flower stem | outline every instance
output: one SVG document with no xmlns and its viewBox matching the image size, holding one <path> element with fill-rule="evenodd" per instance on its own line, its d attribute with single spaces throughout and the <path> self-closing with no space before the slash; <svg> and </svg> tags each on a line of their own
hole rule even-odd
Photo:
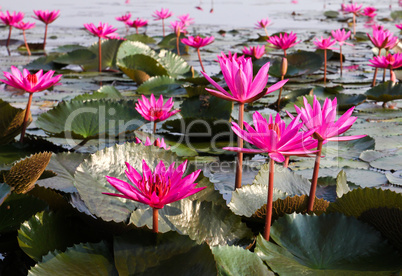
<svg viewBox="0 0 402 276">
<path fill-rule="evenodd" d="M 46 42 L 48 28 L 48 24 L 45 24 L 45 30 L 44 39 L 43 46 L 43 50 L 45 50 Z"/>
<path fill-rule="evenodd" d="M 138 27 L 134 28 L 136 29 L 136 34 L 140 34 L 139 33 Z"/>
<path fill-rule="evenodd" d="M 313 174 L 312 180 L 309 197 L 307 212 L 312 212 L 313 210 L 314 203 L 316 191 L 320 162 L 322 149 L 323 141 L 325 141 L 321 138 L 319 138 L 318 141 L 317 149 L 318 151 L 316 154 L 315 164 Z"/>
<path fill-rule="evenodd" d="M 25 30 L 23 30 L 23 34 L 25 45 L 26 48 L 29 56 L 31 56 L 30 48 L 29 48 L 26 38 Z"/>
<path fill-rule="evenodd" d="M 243 154 L 242 152 L 238 152 L 237 155 L 237 163 L 235 181 L 235 189 L 239 188 L 241 187 L 242 175 L 242 168 L 243 170 L 242 164 L 243 158 Z M 244 103 L 239 103 L 239 111 L 238 124 L 241 130 L 243 130 L 243 125 L 244 107 Z M 243 139 L 238 136 L 237 145 L 239 148 L 243 148 Z"/>
<path fill-rule="evenodd" d="M 7 49 L 9 46 L 9 44 L 11 36 L 12 31 L 12 27 L 10 24 L 9 29 L 9 33 L 6 45 Z"/>
<path fill-rule="evenodd" d="M 286 59 L 287 56 L 286 49 L 282 50 L 284 51 L 284 56 Z"/>
<path fill-rule="evenodd" d="M 180 33 L 180 31 L 178 35 L 176 35 L 177 39 L 176 40 L 177 53 L 180 57 L 179 43 Z"/>
<path fill-rule="evenodd" d="M 266 34 L 266 37 L 269 38 L 269 35 L 267 30 L 265 26 L 264 29 L 264 30 Z"/>
<path fill-rule="evenodd" d="M 33 93 L 29 93 L 29 97 L 27 105 L 25 112 L 24 120 L 23 123 L 21 133 L 20 139 L 20 143 L 23 143 L 24 138 L 26 130 L 28 120 L 30 112 L 30 108 L 31 106 Z"/>
<path fill-rule="evenodd" d="M 271 158 L 269 162 L 269 174 L 268 193 L 267 197 L 266 214 L 265 225 L 264 234 L 264 238 L 268 241 L 270 236 L 270 232 L 272 216 L 272 209 L 273 195 L 274 175 L 275 163 L 273 159 Z"/>
<path fill-rule="evenodd" d="M 201 67 L 203 72 L 205 72 L 205 69 L 202 62 L 200 53 L 200 49 L 198 47 L 197 50 L 198 56 L 200 63 Z"/>
<path fill-rule="evenodd" d="M 356 17 L 354 13 L 353 14 L 353 33 L 354 37 L 356 33 L 355 27 L 356 23 Z"/>
<path fill-rule="evenodd" d="M 342 51 L 342 47 L 340 44 L 340 74 L 342 78 L 343 70 L 343 62 Z"/>
<path fill-rule="evenodd" d="M 386 72 L 386 68 L 384 68 L 383 75 L 383 82 L 385 82 Z M 389 52 L 389 51 L 387 48 L 386 51 L 385 56 L 387 56 Z"/>
<path fill-rule="evenodd" d="M 326 79 L 327 63 L 327 49 L 324 49 L 324 86 L 326 83 Z"/>
<path fill-rule="evenodd" d="M 378 72 L 378 68 L 375 68 L 375 70 L 372 83 L 372 87 L 374 87 L 376 83 L 377 74 Z"/>
<path fill-rule="evenodd" d="M 162 19 L 163 35 L 164 38 L 165 36 L 165 28 L 164 19 Z"/>
<path fill-rule="evenodd" d="M 158 210 L 157 208 L 153 208 L 153 231 L 154 233 L 158 233 Z"/>
<path fill-rule="evenodd" d="M 288 168 L 290 156 L 285 156 L 285 159 L 283 167 L 284 165 L 284 168 Z"/>
<path fill-rule="evenodd" d="M 98 56 L 99 54 L 98 63 L 98 69 L 99 73 L 101 73 L 102 67 L 101 56 L 102 58 L 101 43 L 101 39 L 99 36 L 98 44 L 99 48 L 98 46 Z"/>
<path fill-rule="evenodd" d="M 157 133 L 156 132 L 157 123 L 158 122 L 154 121 L 153 130 L 153 134 Z"/>
</svg>

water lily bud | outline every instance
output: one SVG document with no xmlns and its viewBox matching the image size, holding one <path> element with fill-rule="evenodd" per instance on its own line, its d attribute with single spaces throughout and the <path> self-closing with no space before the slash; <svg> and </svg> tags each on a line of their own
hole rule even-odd
<svg viewBox="0 0 402 276">
<path fill-rule="evenodd" d="M 282 59 L 281 66 L 281 75 L 284 76 L 286 75 L 288 67 L 288 63 L 287 58 L 283 57 Z"/>
</svg>

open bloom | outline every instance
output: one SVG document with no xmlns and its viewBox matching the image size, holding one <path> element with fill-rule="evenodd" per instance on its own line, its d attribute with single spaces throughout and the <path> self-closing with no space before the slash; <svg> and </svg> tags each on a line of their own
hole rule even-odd
<svg viewBox="0 0 402 276">
<path fill-rule="evenodd" d="M 264 45 L 260 46 L 258 45 L 256 46 L 247 47 L 245 46 L 243 50 L 242 49 L 243 54 L 250 56 L 256 59 L 258 59 L 265 55 L 265 47 Z"/>
<path fill-rule="evenodd" d="M 146 137 L 145 143 L 137 137 L 135 139 L 135 143 L 138 144 L 140 143 L 146 146 L 150 146 L 153 145 L 166 150 L 170 149 L 171 148 L 167 146 L 163 137 L 162 139 L 158 138 L 153 142 L 152 143 L 149 137 Z"/>
<path fill-rule="evenodd" d="M 117 21 L 124 22 L 124 23 L 130 19 L 131 17 L 131 13 L 129 12 L 127 13 L 126 14 L 119 17 L 115 17 L 115 18 Z"/>
<path fill-rule="evenodd" d="M 357 16 L 359 16 L 361 13 L 362 5 L 359 5 L 355 3 L 356 4 L 350 4 L 342 5 L 342 11 L 346 13 L 352 13 Z"/>
<path fill-rule="evenodd" d="M 171 13 L 168 9 L 164 9 L 162 7 L 160 11 L 156 10 L 152 16 L 156 19 L 153 20 L 160 20 L 168 18 L 172 16 L 172 11 Z"/>
<path fill-rule="evenodd" d="M 232 54 L 229 50 L 227 57 L 226 54 L 223 52 L 220 53 L 222 54 L 217 56 L 218 60 L 214 60 L 218 62 L 223 61 L 229 60 L 233 62 L 234 61 L 238 61 L 240 59 L 244 59 L 244 56 L 237 57 L 237 53 Z"/>
<path fill-rule="evenodd" d="M 178 37 L 180 34 L 181 33 L 187 33 L 187 29 L 186 31 L 187 26 L 181 21 L 174 21 L 170 22 L 170 27 L 175 33 Z"/>
<path fill-rule="evenodd" d="M 49 24 L 56 20 L 59 16 L 60 10 L 49 11 L 47 10 L 34 10 L 35 16 L 32 17 L 34 18 L 41 21 L 46 24 Z"/>
<path fill-rule="evenodd" d="M 235 101 L 241 103 L 250 103 L 278 89 L 284 85 L 289 80 L 283 80 L 278 82 L 267 89 L 265 87 L 268 81 L 268 72 L 270 63 L 268 62 L 264 65 L 261 68 L 253 80 L 253 66 L 251 58 L 239 58 L 239 60 L 221 59 L 219 61 L 223 76 L 229 88 L 229 92 L 225 91 L 224 89 L 205 73 L 201 72 L 204 76 L 217 90 L 206 88 L 209 93 L 217 97 L 231 101 Z"/>
<path fill-rule="evenodd" d="M 378 10 L 374 7 L 369 6 L 369 7 L 364 8 L 363 13 L 363 15 L 371 18 L 375 17 L 378 14 L 374 13 Z"/>
<path fill-rule="evenodd" d="M 254 128 L 244 121 L 245 130 L 242 130 L 237 123 L 232 122 L 232 130 L 240 137 L 249 143 L 257 147 L 259 149 L 255 149 L 232 147 L 226 147 L 222 149 L 233 151 L 239 151 L 247 153 L 268 153 L 269 157 L 276 161 L 281 162 L 285 161 L 285 155 L 306 155 L 315 153 L 311 149 L 316 147 L 317 143 L 311 136 L 314 132 L 314 129 L 305 132 L 299 131 L 304 124 L 299 122 L 300 116 L 293 119 L 287 127 L 278 112 L 274 120 L 271 113 L 268 122 L 257 110 L 253 115 L 253 120 Z"/>
<path fill-rule="evenodd" d="M 173 107 L 173 99 L 171 98 L 164 104 L 163 96 L 161 95 L 156 102 L 155 97 L 152 93 L 149 101 L 143 94 L 141 102 L 140 98 L 136 104 L 136 109 L 146 120 L 151 121 L 155 121 L 157 122 L 162 121 L 174 115 L 181 110 L 171 110 Z"/>
<path fill-rule="evenodd" d="M 330 47 L 336 43 L 336 40 L 332 40 L 332 37 L 330 36 L 326 39 L 325 40 L 322 36 L 321 39 L 317 38 L 315 38 L 316 40 L 312 42 L 316 45 L 317 50 L 318 49 L 337 49 L 333 47 Z"/>
<path fill-rule="evenodd" d="M 369 60 L 370 64 L 368 65 L 370 66 L 378 68 L 385 68 L 393 70 L 402 66 L 402 53 L 398 53 L 394 54 L 389 54 L 386 56 L 374 56 L 373 59 Z"/>
<path fill-rule="evenodd" d="M 398 29 L 402 30 L 402 23 L 400 24 L 395 24 L 395 25 Z"/>
<path fill-rule="evenodd" d="M 16 28 L 21 30 L 25 30 L 30 29 L 35 27 L 35 23 L 25 22 L 21 21 L 13 25 Z"/>
<path fill-rule="evenodd" d="M 131 20 L 126 21 L 126 24 L 131 27 L 133 27 L 137 29 L 140 27 L 143 27 L 148 25 L 148 21 L 147 20 L 143 20 L 138 18 L 136 20 L 130 21 Z"/>
<path fill-rule="evenodd" d="M 196 188 L 198 183 L 194 183 L 200 173 L 200 169 L 182 178 L 187 166 L 187 160 L 175 168 L 175 163 L 173 163 L 166 169 L 165 165 L 162 160 L 159 162 L 154 171 L 152 171 L 143 159 L 142 166 L 142 175 L 127 162 L 126 163 L 127 169 L 125 172 L 132 185 L 122 180 L 110 176 L 106 176 L 108 182 L 122 194 L 108 193 L 103 193 L 103 194 L 125 198 L 146 204 L 155 209 L 160 209 L 164 207 L 164 205 L 177 201 L 190 196 L 206 188 L 207 187 L 202 187 Z"/>
<path fill-rule="evenodd" d="M 267 17 L 266 19 L 264 19 L 257 21 L 258 22 L 254 25 L 257 26 L 254 28 L 259 29 L 266 28 L 267 26 L 271 24 L 271 19 L 270 21 Z"/>
<path fill-rule="evenodd" d="M 181 39 L 181 42 L 184 44 L 194 48 L 198 49 L 205 46 L 210 44 L 214 41 L 214 37 L 212 36 L 203 38 L 199 36 L 193 37 L 194 36 L 189 36 L 186 38 Z"/>
<path fill-rule="evenodd" d="M 9 11 L 6 11 L 6 13 L 2 13 L 0 10 L 0 18 L 6 26 L 13 26 L 24 18 L 24 13 L 20 12 L 16 13 L 15 10 L 11 15 Z"/>
<path fill-rule="evenodd" d="M 54 72 L 51 70 L 45 74 L 43 74 L 43 70 L 38 71 L 36 74 L 31 74 L 27 69 L 23 69 L 23 72 L 21 72 L 15 67 L 11 65 L 11 73 L 7 72 L 3 72 L 3 73 L 7 80 L 0 79 L 0 81 L 5 83 L 11 86 L 25 91 L 29 93 L 33 93 L 45 90 L 55 85 L 59 85 L 59 82 L 62 76 L 63 75 L 59 75 L 53 76 Z"/>
<path fill-rule="evenodd" d="M 190 14 L 187 14 L 183 15 L 176 17 L 186 26 L 188 26 L 194 23 L 194 18 L 192 18 L 188 15 Z"/>
<path fill-rule="evenodd" d="M 391 49 L 397 45 L 399 41 L 398 37 L 394 36 L 394 34 L 388 30 L 383 29 L 382 26 L 380 26 L 376 28 L 373 28 L 373 32 L 371 37 L 367 32 L 367 35 L 370 40 L 373 44 L 374 46 L 380 49 Z"/>
<path fill-rule="evenodd" d="M 109 38 L 110 35 L 115 33 L 115 32 L 117 29 L 107 23 L 103 23 L 99 22 L 99 24 L 97 28 L 93 23 L 88 24 L 84 24 L 84 27 L 95 36 L 99 37 L 100 38 Z"/>
<path fill-rule="evenodd" d="M 322 108 L 315 95 L 314 97 L 313 108 L 304 96 L 304 107 L 299 108 L 295 105 L 296 112 L 297 112 L 305 126 L 305 130 L 315 130 L 315 136 L 324 141 L 344 141 L 358 139 L 366 136 L 367 135 L 344 136 L 339 136 L 351 128 L 351 127 L 358 117 L 351 116 L 355 107 L 348 109 L 335 123 L 337 110 L 337 101 L 336 97 L 332 100 L 327 98 L 326 99 Z M 294 117 L 288 111 L 288 115 L 293 119 Z"/>
<path fill-rule="evenodd" d="M 353 44 L 345 42 L 350 36 L 351 35 L 351 31 L 346 32 L 345 29 L 339 29 L 331 31 L 332 36 L 338 43 L 341 47 L 344 44 L 351 46 L 355 46 Z"/>
<path fill-rule="evenodd" d="M 295 33 L 291 32 L 289 34 L 287 33 L 279 34 L 279 36 L 270 36 L 267 41 L 269 43 L 273 45 L 274 46 L 268 45 L 268 46 L 272 48 L 281 49 L 285 50 L 290 48 L 301 42 L 301 40 L 299 41 L 295 41 L 297 40 L 297 36 Z"/>
</svg>

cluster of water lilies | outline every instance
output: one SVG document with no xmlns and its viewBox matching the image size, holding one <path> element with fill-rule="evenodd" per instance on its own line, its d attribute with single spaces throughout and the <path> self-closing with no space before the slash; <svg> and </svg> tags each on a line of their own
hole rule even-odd
<svg viewBox="0 0 402 276">
<path fill-rule="evenodd" d="M 209 87 L 205 88 L 210 96 L 236 103 L 238 107 L 238 120 L 231 122 L 231 129 L 237 136 L 237 146 L 223 146 L 223 150 L 237 153 L 234 190 L 242 188 L 243 162 L 243 154 L 261 154 L 267 157 L 269 164 L 268 189 L 263 237 L 269 242 L 273 213 L 275 163 L 283 163 L 283 167 L 287 170 L 289 159 L 293 156 L 315 159 L 306 213 L 313 214 L 323 146 L 329 142 L 349 141 L 362 138 L 367 135 L 342 135 L 350 129 L 357 119 L 353 114 L 355 107 L 349 108 L 337 119 L 338 105 L 337 98 L 326 98 L 322 103 L 315 95 L 310 103 L 308 97 L 303 97 L 303 105 L 295 105 L 295 114 L 286 111 L 289 118 L 282 118 L 280 101 L 283 87 L 290 81 L 285 79 L 288 68 L 288 50 L 301 42 L 293 31 L 270 36 L 267 28 L 271 22 L 268 18 L 256 22 L 256 28 L 265 30 L 267 47 L 283 51 L 279 81 L 268 87 L 270 62 L 264 62 L 257 72 L 253 68 L 254 62 L 266 55 L 265 44 L 242 48 L 243 55 L 230 52 L 218 54 L 217 59 L 223 78 L 220 82 L 213 76 L 207 73 L 202 62 L 200 49 L 214 42 L 214 36 L 202 37 L 198 35 L 180 38 L 194 20 L 187 14 L 170 23 L 172 29 L 176 36 L 176 52 L 180 55 L 179 42 L 196 49 L 201 69 L 202 80 L 208 83 Z M 161 160 L 155 163 L 142 158 L 140 167 L 131 164 L 139 160 L 125 160 L 127 182 L 118 177 L 105 175 L 107 181 L 113 188 L 108 187 L 98 194 L 126 199 L 144 204 L 152 208 L 152 231 L 159 233 L 159 212 L 167 205 L 192 196 L 208 189 L 201 181 L 201 169 L 187 173 L 190 161 L 186 160 L 176 166 L 177 162 L 169 164 Z M 150 93 L 149 97 L 143 95 L 135 102 L 135 109 L 145 121 L 153 123 L 151 138 L 140 139 L 135 137 L 134 143 L 150 147 L 156 146 L 161 151 L 169 152 L 170 148 L 165 142 L 164 138 L 156 138 L 157 124 L 181 112 L 175 109 L 173 99 Z M 5 79 L 0 79 L 3 83 L 29 93 L 20 135 L 20 143 L 23 143 L 29 118 L 33 94 L 61 84 L 62 75 L 55 75 L 55 71 L 31 73 L 25 68 L 22 72 L 16 67 L 11 65 L 11 72 L 3 72 Z M 391 53 L 399 41 L 398 37 L 381 26 L 375 25 L 367 36 L 378 50 L 378 55 L 369 60 L 369 66 L 376 67 L 372 85 L 375 86 L 378 67 L 390 71 L 390 81 L 397 82 L 394 70 L 402 66 L 402 53 Z M 340 76 L 342 76 L 343 64 L 342 45 L 352 45 L 347 42 L 352 32 L 345 29 L 332 30 L 330 37 L 316 37 L 313 42 L 316 48 L 324 51 L 324 68 L 323 81 L 325 86 L 327 79 L 327 51 L 337 49 L 333 47 L 338 42 L 340 54 Z M 244 122 L 245 105 L 253 103 L 276 90 L 280 90 L 276 106 L 278 110 L 277 114 L 265 117 L 258 111 L 252 112 L 252 122 Z M 83 25 L 90 33 L 98 38 L 98 71 L 102 73 L 102 40 L 125 40 L 116 33 L 118 29 L 107 23 L 99 22 L 98 26 L 92 23 Z M 34 23 L 23 22 L 23 13 L 7 13 L 0 13 L 0 19 L 9 27 L 8 48 L 12 27 L 24 30 L 34 27 Z M 342 13 L 353 13 L 353 34 L 355 34 L 355 17 L 362 15 L 373 18 L 377 9 L 371 7 L 362 8 L 361 4 L 342 5 Z M 37 19 L 46 24 L 43 49 L 45 49 L 48 24 L 52 23 L 59 15 L 59 11 L 34 11 Z M 128 13 L 115 19 L 123 22 L 128 30 L 131 26 L 139 35 L 139 28 L 147 26 L 149 21 L 140 18 L 130 21 L 132 14 Z M 163 8 L 152 15 L 156 21 L 162 21 L 162 33 L 165 38 L 165 20 L 172 16 L 172 12 Z M 23 31 L 26 48 L 30 56 L 30 51 Z M 402 25 L 395 24 L 400 30 Z M 85 171 L 81 166 L 80 174 Z M 289 123 L 284 122 L 289 119 Z"/>
</svg>

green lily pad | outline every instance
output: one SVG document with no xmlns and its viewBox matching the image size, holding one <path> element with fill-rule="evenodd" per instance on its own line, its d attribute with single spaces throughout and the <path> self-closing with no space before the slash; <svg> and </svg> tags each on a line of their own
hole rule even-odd
<svg viewBox="0 0 402 276">
<path fill-rule="evenodd" d="M 66 54 L 61 55 L 54 60 L 54 62 L 66 65 L 72 64 L 79 65 L 83 65 L 93 63 L 97 60 L 97 55 L 88 49 L 78 49 L 73 51 L 65 53 Z"/>
<path fill-rule="evenodd" d="M 206 96 L 200 95 L 202 96 L 196 96 L 189 98 L 185 99 L 180 106 L 181 112 L 180 112 L 183 117 L 188 118 L 192 117 L 195 118 L 213 118 L 229 120 L 231 115 L 232 107 L 232 102 L 208 95 Z"/>
<path fill-rule="evenodd" d="M 159 47 L 163 49 L 166 49 L 171 50 L 176 52 L 177 44 L 177 40 L 175 32 L 165 36 L 158 44 Z M 188 49 L 189 47 L 181 42 L 181 39 L 185 38 L 185 34 L 181 33 L 179 39 L 179 49 L 181 54 L 186 54 L 188 53 Z"/>
<path fill-rule="evenodd" d="M 17 194 L 13 193 L 5 199 L 2 205 L 0 205 L 0 233 L 5 233 L 13 231 L 19 229 L 21 223 L 29 219 L 33 215 L 38 212 L 43 211 L 46 207 L 46 203 L 36 198 L 26 194 Z"/>
<path fill-rule="evenodd" d="M 143 120 L 140 114 L 132 107 L 127 106 L 124 101 L 99 100 L 95 101 L 90 101 L 80 102 L 76 101 L 62 102 L 52 109 L 40 115 L 35 124 L 46 132 L 55 136 L 71 138 L 84 138 L 88 139 L 97 137 L 101 135 L 114 136 L 127 131 L 135 130 L 143 124 Z"/>
<path fill-rule="evenodd" d="M 272 270 L 280 275 L 388 275 L 402 268 L 400 261 L 401 257 L 376 230 L 352 217 L 347 217 L 340 214 L 325 214 L 318 216 L 312 216 L 292 214 L 279 219 L 271 226 L 271 237 L 278 245 L 268 242 L 258 235 L 256 253 Z"/>
<path fill-rule="evenodd" d="M 339 12 L 337 11 L 326 11 L 324 12 L 324 16 L 326 16 L 328 18 L 337 18 L 339 16 Z"/>
<path fill-rule="evenodd" d="M 368 99 L 377 101 L 386 102 L 396 100 L 398 99 L 402 99 L 402 83 L 399 82 L 397 83 L 391 81 L 387 81 L 369 89 L 365 94 L 368 98 Z"/>
<path fill-rule="evenodd" d="M 58 250 L 64 251 L 68 246 L 72 246 L 75 240 L 72 237 L 74 232 L 70 224 L 65 224 L 66 220 L 64 214 L 43 211 L 36 214 L 28 220 L 23 223 L 18 231 L 18 243 L 22 250 L 29 256 L 36 261 L 40 261 L 44 255 L 51 251 Z"/>
<path fill-rule="evenodd" d="M 395 20 L 402 19 L 402 11 L 392 11 L 391 14 L 391 18 Z"/>
<path fill-rule="evenodd" d="M 12 107 L 9 103 L 4 101 L 0 99 L 0 145 L 9 143 L 13 141 L 16 136 L 20 134 L 25 114 L 25 109 L 21 109 Z M 32 117 L 30 113 L 27 123 L 27 127 L 32 121 Z"/>
<path fill-rule="evenodd" d="M 155 57 L 158 62 L 167 70 L 168 75 L 173 77 L 176 78 L 180 76 L 182 76 L 190 72 L 191 68 L 183 58 L 169 51 L 165 50 L 161 50 Z"/>
<path fill-rule="evenodd" d="M 53 154 L 47 167 L 47 169 L 57 174 L 57 176 L 50 178 L 36 181 L 39 186 L 40 186 L 57 190 L 61 191 L 65 193 L 69 193 L 76 192 L 76 189 L 74 185 L 74 174 L 78 166 L 90 155 L 87 154 L 73 153 L 63 153 Z"/>
<path fill-rule="evenodd" d="M 367 98 L 368 97 L 362 94 L 346 94 L 340 93 L 336 95 L 337 101 L 337 106 L 339 110 L 347 110 L 352 107 L 355 106 L 359 105 L 366 101 Z"/>
<path fill-rule="evenodd" d="M 12 187 L 4 183 L 0 183 L 0 207 L 2 203 L 3 205 L 4 200 L 11 194 L 12 188 Z"/>
<path fill-rule="evenodd" d="M 141 94 L 148 95 L 152 94 L 157 95 L 169 95 L 185 94 L 186 92 L 181 86 L 181 82 L 169 76 L 154 76 L 149 79 L 143 83 L 138 87 L 137 92 Z"/>
<path fill-rule="evenodd" d="M 24 68 L 31 71 L 37 71 L 41 70 L 41 69 L 45 71 L 54 70 L 59 70 L 67 65 L 60 63 L 54 61 L 59 57 L 59 54 L 51 54 L 43 57 L 40 57 L 25 65 Z"/>
<path fill-rule="evenodd" d="M 118 51 L 117 54 L 117 62 L 121 62 L 125 57 L 140 54 L 146 55 L 151 57 L 156 55 L 155 51 L 154 51 L 147 45 L 143 43 L 136 41 L 124 41 L 120 46 Z"/>
<path fill-rule="evenodd" d="M 400 153 L 398 154 L 379 158 L 371 162 L 370 161 L 370 166 L 372 166 L 372 167 L 384 170 L 394 170 L 392 171 L 402 170 L 402 166 L 401 161 L 402 157 L 402 153 Z"/>
<path fill-rule="evenodd" d="M 30 276 L 43 276 L 74 275 L 78 276 L 99 275 L 107 275 L 114 276 L 118 275 L 114 263 L 113 257 L 106 243 L 102 241 L 99 243 L 90 243 L 74 245 L 73 247 L 69 247 L 65 252 L 57 251 L 52 252 L 43 257 L 42 261 L 38 263 L 32 268 L 30 270 L 28 274 Z"/>
<path fill-rule="evenodd" d="M 287 55 L 288 65 L 288 69 L 285 78 L 293 77 L 302 75 L 306 75 L 314 72 L 320 69 L 321 65 L 322 67 L 323 60 L 319 55 L 313 52 L 302 51 L 298 51 Z M 276 77 L 281 77 L 281 59 L 276 59 L 271 65 L 269 69 L 269 75 Z"/>
<path fill-rule="evenodd" d="M 117 69 L 116 63 L 117 59 L 116 60 L 117 53 L 123 41 L 122 40 L 114 39 L 106 39 L 101 42 L 102 58 L 102 68 L 108 68 Z M 88 64 L 83 64 L 84 70 L 87 71 L 94 71 L 98 70 L 98 56 L 99 44 L 95 43 L 88 48 L 92 53 L 96 54 L 96 58 L 95 59 L 92 63 Z"/>
<path fill-rule="evenodd" d="M 119 275 L 178 275 L 216 275 L 216 264 L 210 248 L 206 243 L 198 245 L 186 236 L 183 236 L 173 232 L 163 234 L 141 233 L 139 234 L 133 231 L 121 236 L 115 236 L 113 244 L 115 262 Z"/>
<path fill-rule="evenodd" d="M 146 44 L 153 44 L 157 41 L 154 38 L 143 34 L 132 34 L 125 37 L 125 38 L 130 41 L 137 41 Z"/>
<path fill-rule="evenodd" d="M 219 276 L 230 275 L 238 275 L 261 276 L 274 276 L 274 272 L 269 271 L 267 267 L 257 255 L 249 251 L 237 246 L 218 246 L 212 248 L 212 252 L 217 263 L 218 274 Z"/>
<path fill-rule="evenodd" d="M 69 44 L 67 45 L 63 45 L 58 47 L 54 49 L 52 49 L 52 52 L 57 53 L 62 53 L 71 52 L 75 50 L 81 49 L 85 49 L 87 48 L 83 46 L 78 44 Z"/>
<path fill-rule="evenodd" d="M 353 140 L 337 142 L 328 142 L 323 148 L 323 155 L 330 157 L 330 156 L 335 157 L 341 157 L 345 159 L 349 159 L 358 158 L 363 150 L 367 150 L 374 149 L 375 145 L 375 140 L 371 137 L 367 136 L 362 138 Z M 345 134 L 346 137 L 349 134 Z"/>
<path fill-rule="evenodd" d="M 392 173 L 386 173 L 386 176 L 388 180 L 391 184 L 402 186 L 402 171 L 397 171 L 397 172 L 390 174 Z"/>
</svg>

